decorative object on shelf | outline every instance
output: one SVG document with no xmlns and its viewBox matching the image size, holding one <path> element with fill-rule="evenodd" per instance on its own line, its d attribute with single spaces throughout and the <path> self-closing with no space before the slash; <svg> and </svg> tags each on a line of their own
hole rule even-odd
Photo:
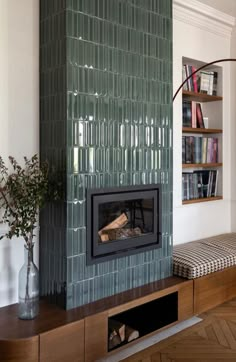
<svg viewBox="0 0 236 362">
<path fill-rule="evenodd" d="M 1 222 L 8 224 L 8 230 L 4 236 L 3 234 L 0 238 L 6 237 L 10 239 L 14 236 L 19 237 L 23 237 L 25 241 L 25 262 L 19 273 L 19 306 L 18 315 L 20 319 L 32 319 L 37 316 L 39 309 L 39 272 L 33 260 L 33 250 L 34 244 L 33 239 L 39 210 L 43 207 L 47 200 L 57 199 L 58 192 L 48 176 L 49 166 L 47 162 L 39 163 L 38 155 L 34 155 L 31 159 L 24 157 L 24 166 L 22 167 L 13 157 L 9 156 L 10 166 L 10 171 L 6 166 L 1 156 L 0 159 L 0 207 L 3 211 Z"/>
<path fill-rule="evenodd" d="M 24 245 L 24 263 L 19 272 L 18 279 L 18 298 L 19 300 L 18 315 L 20 319 L 33 319 L 38 315 L 39 311 L 39 271 L 33 260 L 33 252 L 34 244 L 32 241 L 29 246 Z"/>
</svg>

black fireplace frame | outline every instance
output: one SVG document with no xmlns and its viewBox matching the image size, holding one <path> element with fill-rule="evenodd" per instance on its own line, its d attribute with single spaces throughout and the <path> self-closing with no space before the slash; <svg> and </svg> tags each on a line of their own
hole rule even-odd
<svg viewBox="0 0 236 362">
<path fill-rule="evenodd" d="M 121 187 L 116 187 L 96 189 L 87 189 L 87 247 L 86 252 L 88 265 L 94 264 L 105 261 L 134 254 L 161 247 L 162 243 L 162 230 L 161 226 L 162 214 L 161 199 L 162 197 L 160 184 L 153 184 L 149 185 L 144 185 Z M 98 218 L 94 216 L 98 213 L 98 208 L 101 200 L 104 202 L 140 199 L 140 193 L 142 190 L 145 194 L 145 198 L 149 197 L 153 197 L 154 203 L 153 223 L 154 227 L 153 233 L 147 234 L 133 238 L 130 238 L 113 242 L 114 241 L 107 242 L 103 244 L 98 243 L 97 233 L 98 231 Z M 110 251 L 111 247 L 112 243 L 112 251 Z M 135 247 L 134 244 L 134 238 L 135 240 Z"/>
</svg>

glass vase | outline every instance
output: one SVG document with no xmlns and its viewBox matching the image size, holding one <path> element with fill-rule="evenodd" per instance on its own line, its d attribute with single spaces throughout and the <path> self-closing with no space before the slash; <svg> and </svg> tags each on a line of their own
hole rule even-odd
<svg viewBox="0 0 236 362">
<path fill-rule="evenodd" d="M 19 272 L 18 289 L 18 296 L 19 300 L 18 311 L 18 317 L 21 319 L 34 319 L 38 315 L 39 311 L 39 271 L 34 263 L 33 258 L 33 244 L 29 246 L 25 245 L 24 252 L 24 263 Z"/>
</svg>

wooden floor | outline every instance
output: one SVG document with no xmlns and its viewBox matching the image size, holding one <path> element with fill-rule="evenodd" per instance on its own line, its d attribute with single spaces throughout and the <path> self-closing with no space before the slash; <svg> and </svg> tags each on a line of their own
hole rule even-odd
<svg viewBox="0 0 236 362">
<path fill-rule="evenodd" d="M 223 304 L 199 316 L 199 317 L 203 318 L 203 321 L 167 339 L 160 342 L 155 345 L 144 350 L 126 359 L 122 360 L 124 362 L 225 362 L 232 361 L 236 362 L 236 298 L 231 301 Z"/>
</svg>

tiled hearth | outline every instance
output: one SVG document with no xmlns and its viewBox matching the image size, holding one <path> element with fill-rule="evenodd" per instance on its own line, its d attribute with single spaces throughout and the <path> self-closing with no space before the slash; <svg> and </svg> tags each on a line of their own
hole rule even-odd
<svg viewBox="0 0 236 362">
<path fill-rule="evenodd" d="M 40 225 L 40 254 L 41 294 L 57 296 L 67 310 L 171 275 L 172 265 L 172 75 L 172 0 L 67 0 L 53 1 L 41 0 L 41 38 L 41 77 L 40 100 L 41 106 L 40 135 L 41 159 L 47 159 L 57 169 L 63 180 L 65 187 L 65 199 L 55 205 L 51 205 L 42 213 Z M 88 189 L 97 189 L 150 184 L 162 184 L 161 200 L 162 208 L 161 213 L 162 247 L 94 264 L 88 265 L 86 256 L 87 246 L 86 194 Z"/>
</svg>

